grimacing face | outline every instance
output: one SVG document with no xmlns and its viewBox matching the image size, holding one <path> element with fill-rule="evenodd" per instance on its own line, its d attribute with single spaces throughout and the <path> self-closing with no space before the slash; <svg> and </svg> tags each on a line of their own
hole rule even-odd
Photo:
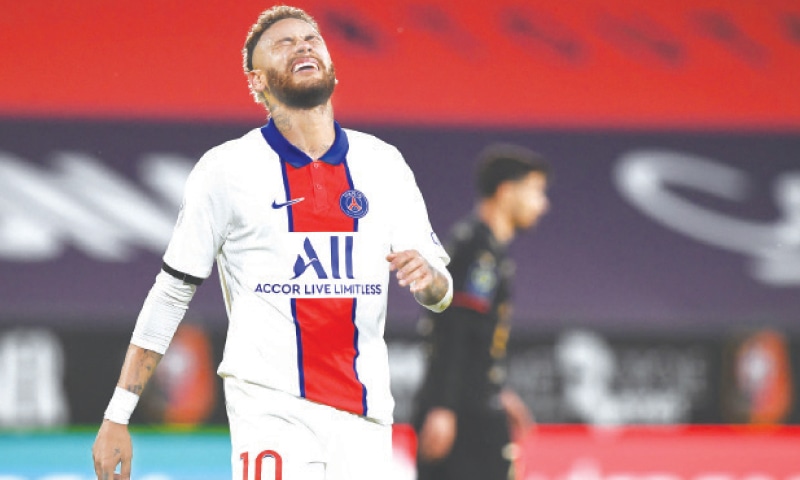
<svg viewBox="0 0 800 480">
<path fill-rule="evenodd" d="M 289 18 L 277 22 L 264 32 L 253 53 L 253 70 L 270 103 L 276 101 L 293 108 L 309 109 L 325 104 L 332 95 L 336 83 L 335 70 L 323 39 L 313 26 L 302 20 Z"/>
</svg>

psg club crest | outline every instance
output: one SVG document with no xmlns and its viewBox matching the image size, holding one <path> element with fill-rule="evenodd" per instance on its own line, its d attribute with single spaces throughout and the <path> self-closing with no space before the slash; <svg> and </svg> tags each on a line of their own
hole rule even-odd
<svg viewBox="0 0 800 480">
<path fill-rule="evenodd" d="M 354 189 L 343 192 L 339 200 L 341 210 L 349 217 L 357 219 L 364 217 L 368 212 L 368 201 L 365 195 L 361 191 Z"/>
</svg>

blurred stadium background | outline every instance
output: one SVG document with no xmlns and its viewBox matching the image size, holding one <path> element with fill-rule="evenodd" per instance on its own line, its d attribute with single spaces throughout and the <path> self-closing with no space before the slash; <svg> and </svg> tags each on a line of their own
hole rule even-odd
<svg viewBox="0 0 800 480">
<path fill-rule="evenodd" d="M 317 16 L 341 79 L 333 102 L 339 122 L 396 143 L 415 171 L 440 237 L 470 208 L 474 153 L 493 141 L 515 142 L 542 152 L 553 164 L 552 210 L 536 231 L 524 234 L 512 248 L 517 261 L 515 326 L 510 348 L 511 380 L 539 421 L 522 448 L 518 479 L 800 479 L 800 376 L 800 4 L 790 0 L 569 1 L 381 1 L 292 1 Z M 98 0 L 6 2 L 0 20 L 3 55 L 0 79 L 0 480 L 92 479 L 90 446 L 115 382 L 138 310 L 154 277 L 174 221 L 187 171 L 206 149 L 264 123 L 264 113 L 248 95 L 239 53 L 246 30 L 269 2 L 110 2 Z M 214 370 L 223 349 L 226 321 L 215 276 L 200 288 L 183 325 L 134 418 L 136 477 L 162 480 L 224 478 L 230 476 L 224 407 Z M 388 330 L 397 407 L 397 479 L 414 477 L 406 453 L 414 441 L 405 423 L 422 371 L 422 353 L 415 328 L 418 311 L 410 297 L 396 290 L 390 294 Z"/>
</svg>

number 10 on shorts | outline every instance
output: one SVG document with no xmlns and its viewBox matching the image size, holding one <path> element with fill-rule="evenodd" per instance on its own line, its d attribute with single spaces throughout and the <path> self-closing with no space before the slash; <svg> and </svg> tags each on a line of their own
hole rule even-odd
<svg viewBox="0 0 800 480">
<path fill-rule="evenodd" d="M 255 459 L 255 475 L 254 480 L 282 480 L 282 458 L 278 453 L 272 450 L 264 450 L 257 455 Z M 250 459 L 249 452 L 245 452 L 240 455 L 240 459 L 243 463 L 243 480 L 249 480 L 249 457 Z M 274 476 L 263 477 L 262 468 L 265 463 L 269 466 L 270 464 L 274 465 Z M 267 473 L 271 470 L 268 466 Z"/>
</svg>

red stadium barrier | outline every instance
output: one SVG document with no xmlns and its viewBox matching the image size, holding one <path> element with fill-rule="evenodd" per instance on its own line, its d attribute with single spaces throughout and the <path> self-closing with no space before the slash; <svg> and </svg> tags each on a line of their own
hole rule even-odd
<svg viewBox="0 0 800 480">
<path fill-rule="evenodd" d="M 490 2 L 439 0 L 396 2 L 298 0 L 290 3 L 306 8 L 318 19 L 336 63 L 339 80 L 335 104 L 340 120 L 397 124 L 661 128 L 665 127 L 795 129 L 800 125 L 800 92 L 795 83 L 800 74 L 800 5 L 790 0 L 729 1 L 709 0 L 672 0 L 668 2 L 644 2 L 632 0 L 587 0 L 564 2 L 497 0 Z M 4 63 L 0 83 L 0 115 L 76 117 L 260 121 L 265 115 L 248 94 L 239 53 L 248 27 L 269 3 L 252 1 L 222 2 L 115 2 L 84 0 L 73 2 L 21 2 L 3 12 Z M 42 84 L 42 79 L 56 79 L 54 88 Z"/>
<path fill-rule="evenodd" d="M 646 426 L 611 428 L 595 428 L 580 426 L 541 426 L 532 431 L 523 444 L 518 469 L 517 480 L 684 480 L 733 480 L 737 479 L 764 480 L 800 480 L 800 427 L 735 427 L 731 426 L 655 427 Z"/>
<path fill-rule="evenodd" d="M 655 426 L 599 427 L 552 425 L 534 427 L 519 447 L 516 480 L 783 480 L 800 480 L 800 427 L 682 426 Z M 401 424 L 394 427 L 395 464 L 405 469 L 413 467 L 416 439 L 410 426 Z"/>
</svg>

